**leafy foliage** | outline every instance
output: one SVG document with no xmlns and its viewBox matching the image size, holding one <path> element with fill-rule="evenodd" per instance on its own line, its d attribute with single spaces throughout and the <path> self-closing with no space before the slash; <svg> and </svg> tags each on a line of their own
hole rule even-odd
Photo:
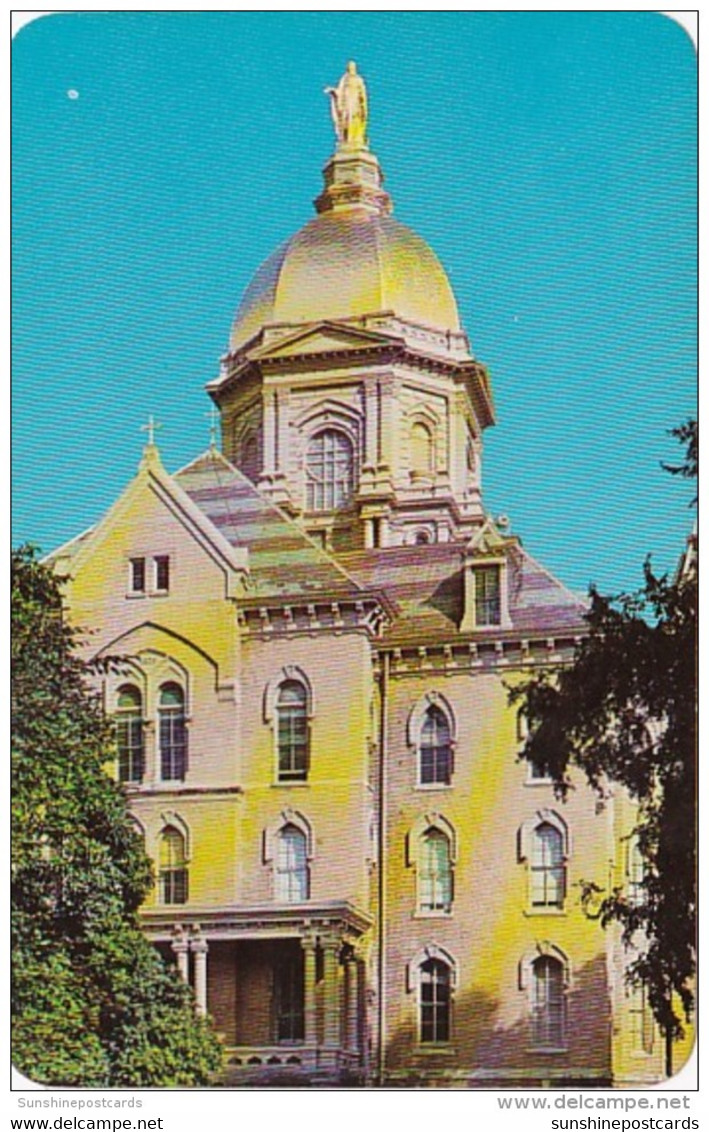
<svg viewBox="0 0 709 1132">
<path fill-rule="evenodd" d="M 679 465 L 661 464 L 664 469 L 674 475 L 679 475 L 685 478 L 696 478 L 698 473 L 698 429 L 696 420 L 691 419 L 670 431 L 670 435 L 674 436 L 678 441 L 686 446 L 685 458 Z M 696 504 L 696 497 L 692 502 Z"/>
<path fill-rule="evenodd" d="M 569 767 L 580 767 L 593 787 L 603 793 L 608 782 L 621 784 L 638 806 L 635 834 L 646 868 L 639 894 L 630 895 L 621 888 L 605 894 L 598 911 L 602 924 L 620 923 L 625 943 L 636 945 L 638 954 L 628 970 L 631 983 L 646 985 L 650 1005 L 670 1049 L 672 1040 L 682 1035 L 682 1016 L 690 1017 L 694 1001 L 692 989 L 696 957 L 696 647 L 697 585 L 696 568 L 688 561 L 675 579 L 655 576 L 649 560 L 644 565 L 644 584 L 637 594 L 608 598 L 591 589 L 587 636 L 578 647 L 573 665 L 555 673 L 543 672 L 510 693 L 513 700 L 522 701 L 530 729 L 523 753 L 552 778 L 561 797 L 571 788 Z M 691 421 L 672 433 L 686 444 L 687 460 L 671 470 L 687 476 L 696 475 L 696 423 Z M 596 907 L 602 891 L 593 882 L 585 884 L 585 900 Z"/>
<path fill-rule="evenodd" d="M 220 1064 L 219 1048 L 206 1023 L 195 1015 L 190 992 L 140 932 L 137 910 L 152 885 L 151 866 L 127 810 L 123 792 L 104 769 L 114 756 L 112 730 L 87 682 L 87 669 L 77 654 L 75 632 L 63 619 L 60 584 L 29 547 L 12 554 L 12 660 L 13 664 L 12 799 L 13 1050 L 16 1067 L 36 1081 L 63 1086 L 128 1086 L 193 1085 L 206 1083 Z"/>
</svg>

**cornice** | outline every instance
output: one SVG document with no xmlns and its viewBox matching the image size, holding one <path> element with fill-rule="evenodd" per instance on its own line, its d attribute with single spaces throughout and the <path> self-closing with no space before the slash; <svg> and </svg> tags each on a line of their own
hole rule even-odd
<svg viewBox="0 0 709 1132">
<path fill-rule="evenodd" d="M 383 657 L 387 653 L 390 659 L 389 670 L 392 676 L 417 676 L 434 673 L 449 676 L 453 674 L 561 666 L 572 663 L 577 649 L 585 634 L 580 630 L 554 634 L 498 634 L 486 637 L 480 632 L 473 640 L 470 636 L 427 644 L 416 643 L 413 639 L 408 641 L 382 640 L 375 645 L 375 671 L 381 671 Z"/>
<path fill-rule="evenodd" d="M 179 906 L 141 909 L 140 917 L 147 936 L 155 941 L 172 939 L 187 928 L 211 940 L 300 935 L 304 936 L 312 934 L 329 939 L 338 939 L 351 934 L 359 937 L 371 927 L 373 920 L 369 914 L 346 900 L 284 905 L 238 905 L 214 907 L 194 906 Z"/>
<path fill-rule="evenodd" d="M 237 608 L 237 622 L 242 632 L 260 636 L 286 636 L 298 633 L 322 633 L 361 630 L 374 639 L 379 637 L 392 620 L 393 612 L 390 601 L 384 595 L 370 595 L 359 597 L 342 597 L 321 595 L 315 600 L 300 599 L 292 600 L 284 599 L 277 601 L 256 597 L 239 601 Z"/>
</svg>

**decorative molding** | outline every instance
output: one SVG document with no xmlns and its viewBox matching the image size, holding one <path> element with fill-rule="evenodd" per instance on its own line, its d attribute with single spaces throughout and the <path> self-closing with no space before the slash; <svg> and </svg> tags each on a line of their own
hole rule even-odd
<svg viewBox="0 0 709 1132">
<path fill-rule="evenodd" d="M 421 730 L 427 714 L 430 707 L 435 706 L 442 712 L 448 724 L 450 734 L 451 746 L 454 750 L 457 740 L 457 723 L 455 713 L 448 699 L 441 693 L 435 689 L 431 689 L 418 699 L 410 711 L 407 723 L 407 741 L 410 748 L 417 750 L 420 743 Z M 449 649 L 447 654 L 442 652 L 443 664 L 450 664 L 452 654 Z M 426 650 L 426 659 L 428 659 L 428 650 Z"/>
<path fill-rule="evenodd" d="M 184 849 L 185 863 L 188 864 L 192 856 L 191 831 L 186 821 L 174 810 L 165 810 L 160 813 L 159 818 L 160 825 L 158 831 L 156 839 L 156 860 L 159 859 L 159 854 L 160 842 L 163 834 L 169 826 L 174 828 L 182 835 L 184 842 Z"/>
<path fill-rule="evenodd" d="M 443 962 L 449 969 L 451 973 L 451 989 L 455 990 L 459 981 L 458 963 L 448 950 L 433 942 L 424 946 L 412 959 L 406 966 L 406 988 L 408 992 L 417 991 L 419 987 L 421 966 L 430 959 L 434 959 Z"/>
</svg>

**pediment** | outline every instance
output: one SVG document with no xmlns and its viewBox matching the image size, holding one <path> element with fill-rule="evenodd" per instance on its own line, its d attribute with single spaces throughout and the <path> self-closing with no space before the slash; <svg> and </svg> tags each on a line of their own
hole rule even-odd
<svg viewBox="0 0 709 1132">
<path fill-rule="evenodd" d="M 471 539 L 466 548 L 466 557 L 471 558 L 501 557 L 510 541 L 508 537 L 503 536 L 492 519 L 488 518 L 482 526 Z"/>
<path fill-rule="evenodd" d="M 90 572 L 103 557 L 121 577 L 116 577 L 114 588 L 116 593 L 125 591 L 125 562 L 130 555 L 149 553 L 159 536 L 163 545 L 171 547 L 170 553 L 194 554 L 196 545 L 214 565 L 224 579 L 226 597 L 234 596 L 248 572 L 248 549 L 232 546 L 203 512 L 164 469 L 156 448 L 146 447 L 137 475 L 81 545 L 72 561 L 72 572 L 75 577 L 86 567 Z"/>
<path fill-rule="evenodd" d="M 335 323 L 323 322 L 308 328 L 267 343 L 260 346 L 250 354 L 250 359 L 255 361 L 270 360 L 305 355 L 314 355 L 351 350 L 359 350 L 392 345 L 397 339 L 384 335 L 348 326 L 341 326 Z"/>
</svg>

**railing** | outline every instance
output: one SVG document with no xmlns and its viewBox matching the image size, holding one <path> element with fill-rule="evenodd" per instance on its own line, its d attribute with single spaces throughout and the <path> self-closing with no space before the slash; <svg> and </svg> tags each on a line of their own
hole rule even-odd
<svg viewBox="0 0 709 1132">
<path fill-rule="evenodd" d="M 344 1069 L 355 1070 L 359 1064 L 359 1056 L 357 1052 L 340 1048 L 330 1049 L 319 1046 L 307 1046 L 303 1044 L 281 1044 L 268 1046 L 256 1045 L 226 1047 L 225 1052 L 225 1065 L 229 1071 L 267 1071 L 271 1069 L 296 1073 L 300 1070 L 311 1070 L 321 1068 Z"/>
<path fill-rule="evenodd" d="M 282 1045 L 271 1046 L 241 1046 L 226 1048 L 225 1057 L 227 1067 L 237 1069 L 254 1069 L 260 1067 L 266 1068 L 270 1067 L 293 1068 L 312 1067 L 316 1065 L 317 1052 L 315 1048 L 302 1045 Z"/>
</svg>

